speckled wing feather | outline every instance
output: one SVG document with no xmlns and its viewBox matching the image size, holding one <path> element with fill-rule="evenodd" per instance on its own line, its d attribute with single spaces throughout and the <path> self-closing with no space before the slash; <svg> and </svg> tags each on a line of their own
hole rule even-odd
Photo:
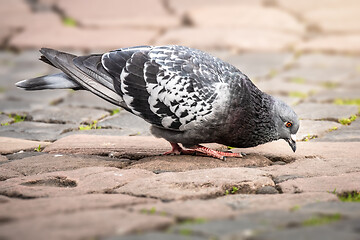
<svg viewBox="0 0 360 240">
<path fill-rule="evenodd" d="M 226 63 L 201 51 L 179 46 L 173 46 L 153 47 L 143 46 L 141 47 L 129 48 L 108 52 L 103 55 L 101 60 L 103 66 L 115 79 L 114 85 L 116 90 L 122 97 L 130 111 L 159 127 L 175 130 L 186 130 L 190 123 L 196 123 L 200 122 L 214 111 L 213 104 L 219 93 L 217 90 L 217 85 L 226 83 L 232 72 L 239 70 Z"/>
</svg>

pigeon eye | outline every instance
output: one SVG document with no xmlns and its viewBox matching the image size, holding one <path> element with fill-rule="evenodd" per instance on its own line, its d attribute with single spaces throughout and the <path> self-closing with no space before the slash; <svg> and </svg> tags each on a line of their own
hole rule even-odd
<svg viewBox="0 0 360 240">
<path fill-rule="evenodd" d="M 292 126 L 292 122 L 286 122 L 285 126 L 288 128 L 290 128 Z"/>
</svg>

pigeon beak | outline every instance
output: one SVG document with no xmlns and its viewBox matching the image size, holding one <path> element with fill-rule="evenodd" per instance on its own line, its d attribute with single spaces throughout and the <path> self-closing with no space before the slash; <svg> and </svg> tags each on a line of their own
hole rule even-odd
<svg viewBox="0 0 360 240">
<path fill-rule="evenodd" d="M 292 149 L 294 153 L 296 150 L 296 136 L 295 134 L 291 134 L 290 137 L 291 138 L 286 139 L 286 140 Z"/>
</svg>

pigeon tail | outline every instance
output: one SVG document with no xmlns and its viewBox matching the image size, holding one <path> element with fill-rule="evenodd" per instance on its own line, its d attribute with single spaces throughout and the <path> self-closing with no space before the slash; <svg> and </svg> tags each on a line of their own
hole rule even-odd
<svg viewBox="0 0 360 240">
<path fill-rule="evenodd" d="M 69 89 L 78 90 L 83 89 L 80 85 L 67 76 L 66 74 L 62 73 L 56 73 L 58 74 L 47 75 L 35 78 L 25 80 L 17 82 L 16 86 L 25 90 L 30 90 L 30 91 L 34 90 L 53 89 Z"/>
</svg>

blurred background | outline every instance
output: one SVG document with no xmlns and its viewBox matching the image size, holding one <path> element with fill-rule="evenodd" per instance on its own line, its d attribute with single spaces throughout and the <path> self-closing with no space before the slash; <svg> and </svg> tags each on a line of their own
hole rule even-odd
<svg viewBox="0 0 360 240">
<path fill-rule="evenodd" d="M 360 86 L 360 2 L 356 0 L 305 0 L 301 1 L 289 0 L 159 0 L 106 0 L 100 1 L 78 0 L 0 0 L 0 120 L 2 125 L 0 135 L 37 140 L 53 141 L 64 135 L 79 131 L 81 125 L 89 128 L 91 132 L 120 135 L 149 135 L 147 124 L 85 92 L 57 91 L 25 92 L 15 88 L 14 83 L 20 80 L 51 73 L 55 70 L 37 60 L 39 56 L 38 49 L 42 47 L 48 47 L 72 52 L 76 54 L 97 53 L 119 48 L 140 45 L 155 45 L 176 44 L 199 48 L 233 64 L 250 77 L 260 89 L 281 98 L 294 107 L 303 121 L 299 138 L 305 141 L 314 139 L 325 135 L 332 129 L 343 127 L 338 121 L 358 114 Z M 348 136 L 334 138 L 340 141 L 353 136 Z"/>
</svg>

